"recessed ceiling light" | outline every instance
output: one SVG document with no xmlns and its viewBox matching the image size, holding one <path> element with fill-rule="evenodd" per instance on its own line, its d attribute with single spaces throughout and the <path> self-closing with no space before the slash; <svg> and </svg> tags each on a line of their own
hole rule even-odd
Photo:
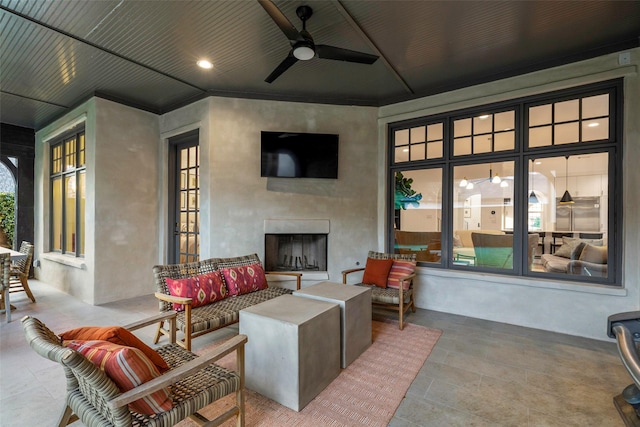
<svg viewBox="0 0 640 427">
<path fill-rule="evenodd" d="M 597 122 L 593 122 L 591 123 L 590 124 L 589 122 L 588 127 L 595 127 L 599 126 L 599 123 Z"/>
<path fill-rule="evenodd" d="M 203 60 L 198 60 L 197 63 L 198 66 L 205 69 L 209 69 L 213 68 L 213 64 L 207 60 L 201 59 Z"/>
</svg>

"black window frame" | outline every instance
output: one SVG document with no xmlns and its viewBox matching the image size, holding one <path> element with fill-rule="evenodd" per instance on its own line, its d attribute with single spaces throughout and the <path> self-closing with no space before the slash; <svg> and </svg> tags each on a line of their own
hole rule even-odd
<svg viewBox="0 0 640 427">
<path fill-rule="evenodd" d="M 623 130 L 624 106 L 623 79 L 616 79 L 548 92 L 520 98 L 391 123 L 387 127 L 387 202 L 386 243 L 388 251 L 393 252 L 394 244 L 394 192 L 395 172 L 442 167 L 442 257 L 439 263 L 417 263 L 421 266 L 470 272 L 488 272 L 502 275 L 617 286 L 622 284 L 623 213 L 621 197 L 614 197 L 623 192 L 622 167 L 624 134 Z M 605 278 L 531 271 L 526 267 L 528 210 L 526 193 L 528 189 L 528 167 L 530 160 L 547 157 L 569 156 L 602 152 L 609 153 L 608 176 L 608 193 L 607 232 L 609 237 L 608 252 L 608 272 Z M 470 269 L 452 264 L 453 225 L 451 219 L 453 215 L 453 170 L 454 166 L 482 163 L 499 162 L 512 159 L 515 163 L 514 200 L 514 269 L 509 271 L 479 268 Z M 609 134 L 606 140 L 590 141 L 528 148 L 528 111 L 531 106 L 596 95 L 609 93 Z M 468 117 L 472 118 L 482 114 L 494 114 L 511 109 L 515 109 L 515 148 L 511 150 L 455 156 L 453 126 L 455 120 Z M 443 137 L 444 158 L 416 161 L 394 162 L 394 136 L 396 131 L 421 126 L 427 126 L 435 122 L 444 122 Z"/>
<path fill-rule="evenodd" d="M 74 246 L 76 251 L 68 251 L 65 249 L 67 244 L 65 219 L 66 215 L 67 206 L 65 202 L 66 197 L 62 197 L 61 204 L 62 209 L 61 214 L 61 236 L 60 249 L 54 247 L 54 191 L 53 187 L 56 179 L 61 178 L 63 190 L 65 177 L 75 176 L 76 185 L 79 185 L 81 173 L 85 175 L 85 186 L 86 184 L 86 134 L 84 125 L 81 125 L 57 137 L 49 143 L 49 151 L 50 155 L 49 162 L 49 186 L 50 194 L 49 201 L 50 205 L 49 226 L 49 251 L 77 258 L 84 258 L 85 254 L 79 250 L 85 246 L 82 240 L 86 237 L 81 231 L 85 229 L 83 222 L 85 218 L 80 218 L 80 204 L 76 198 L 75 209 L 75 213 L 76 223 L 74 233 L 75 239 Z M 65 143 L 74 137 L 76 140 L 75 155 L 75 166 L 72 170 L 64 171 L 66 152 Z M 60 172 L 53 172 L 53 152 L 56 147 L 61 147 L 61 155 L 60 160 L 62 163 Z M 84 137 L 84 146 L 82 150 L 79 149 L 80 136 Z M 82 154 L 84 161 L 81 165 L 79 160 Z"/>
</svg>

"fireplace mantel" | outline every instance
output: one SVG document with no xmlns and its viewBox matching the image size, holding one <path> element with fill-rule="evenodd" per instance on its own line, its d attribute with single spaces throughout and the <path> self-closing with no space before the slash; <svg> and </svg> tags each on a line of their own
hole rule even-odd
<svg viewBox="0 0 640 427">
<path fill-rule="evenodd" d="M 329 234 L 330 230 L 330 221 L 327 219 L 266 219 L 264 222 L 264 230 L 265 234 Z"/>
</svg>

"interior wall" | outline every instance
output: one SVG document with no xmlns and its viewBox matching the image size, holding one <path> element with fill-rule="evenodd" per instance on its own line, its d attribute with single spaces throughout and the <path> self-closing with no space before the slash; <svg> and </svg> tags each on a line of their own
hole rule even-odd
<svg viewBox="0 0 640 427">
<path fill-rule="evenodd" d="M 365 263 L 368 250 L 376 247 L 376 200 L 377 184 L 371 173 L 375 168 L 378 156 L 376 119 L 378 110 L 374 108 L 211 97 L 208 101 L 207 117 L 203 117 L 201 102 L 167 114 L 162 117 L 161 131 L 163 135 L 195 122 L 201 125 L 201 198 L 208 212 L 209 218 L 202 217 L 203 227 L 201 257 L 225 257 L 256 253 L 264 260 L 264 220 L 269 219 L 325 219 L 330 221 L 328 248 L 329 280 L 341 281 L 341 270 Z M 338 179 L 260 178 L 260 132 L 264 131 L 276 131 L 339 133 L 339 168 Z"/>
<path fill-rule="evenodd" d="M 501 276 L 482 273 L 469 273 L 424 267 L 419 269 L 416 285 L 416 302 L 418 307 L 599 339 L 606 339 L 606 324 L 608 316 L 614 313 L 639 310 L 640 266 L 636 261 L 640 248 L 640 220 L 637 215 L 640 206 L 640 195 L 637 190 L 637 184 L 640 180 L 640 169 L 635 166 L 640 160 L 639 128 L 640 106 L 640 79 L 637 74 L 640 63 L 640 48 L 631 50 L 631 65 L 619 66 L 617 53 L 503 80 L 380 108 L 379 129 L 384 129 L 388 123 L 481 105 L 576 86 L 623 77 L 625 94 L 624 107 L 623 159 L 622 163 L 623 185 L 619 194 L 624 199 L 623 216 L 623 275 L 621 288 Z M 379 149 L 385 153 L 386 133 L 381 131 L 379 137 Z M 386 199 L 382 193 L 379 198 L 378 213 L 384 213 Z M 384 185 L 386 170 L 381 167 L 378 180 L 379 185 Z M 379 233 L 384 234 L 384 223 L 379 223 Z"/>
</svg>

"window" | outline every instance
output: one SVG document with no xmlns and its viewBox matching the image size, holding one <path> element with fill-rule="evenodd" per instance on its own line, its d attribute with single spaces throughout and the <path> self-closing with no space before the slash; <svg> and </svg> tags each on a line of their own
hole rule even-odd
<svg viewBox="0 0 640 427">
<path fill-rule="evenodd" d="M 51 173 L 50 177 L 51 187 L 51 251 L 77 256 L 83 256 L 85 252 L 84 241 L 85 223 L 84 225 L 86 190 L 85 138 L 84 129 L 74 132 L 51 145 L 50 167 Z"/>
<path fill-rule="evenodd" d="M 389 176 L 395 179 L 395 191 L 389 196 L 393 211 L 388 240 L 395 253 L 415 253 L 420 264 L 426 266 L 612 285 L 620 284 L 621 259 L 620 230 L 613 225 L 621 223 L 620 200 L 609 199 L 609 194 L 620 189 L 622 94 L 622 81 L 611 81 L 408 121 L 390 124 Z M 429 154 L 429 143 L 439 147 Z"/>
</svg>

